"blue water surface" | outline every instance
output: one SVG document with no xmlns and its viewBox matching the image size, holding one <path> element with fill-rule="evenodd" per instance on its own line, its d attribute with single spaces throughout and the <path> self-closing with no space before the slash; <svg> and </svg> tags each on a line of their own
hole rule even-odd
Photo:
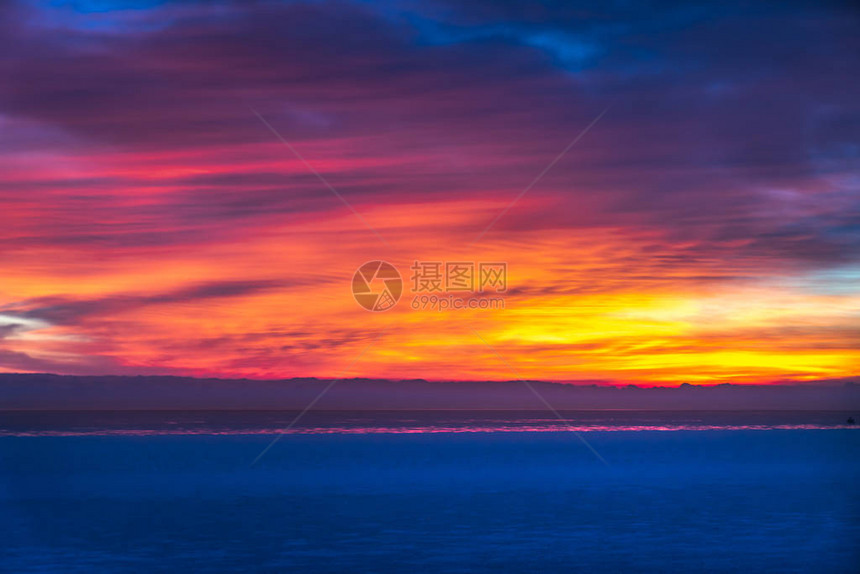
<svg viewBox="0 0 860 574">
<path fill-rule="evenodd" d="M 0 570 L 11 572 L 410 572 L 858 572 L 860 539 L 860 448 L 860 432 L 847 429 L 810 430 L 595 431 L 581 434 L 609 462 L 606 466 L 570 432 L 380 434 L 297 434 L 282 437 L 255 466 L 250 463 L 272 439 L 271 435 L 60 436 L 0 436 Z"/>
</svg>

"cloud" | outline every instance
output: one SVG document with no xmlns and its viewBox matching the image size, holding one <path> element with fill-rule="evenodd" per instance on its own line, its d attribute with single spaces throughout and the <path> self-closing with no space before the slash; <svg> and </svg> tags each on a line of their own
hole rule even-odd
<svg viewBox="0 0 860 574">
<path fill-rule="evenodd" d="M 19 323 L 11 323 L 7 324 L 0 324 L 0 339 L 15 335 L 19 331 L 23 330 L 25 324 Z"/>
<path fill-rule="evenodd" d="M 279 363 L 289 355 L 291 368 L 332 367 L 329 349 L 351 350 L 364 336 L 333 284 L 370 257 L 381 257 L 363 224 L 250 111 L 258 111 L 394 247 L 383 256 L 408 258 L 490 253 L 530 272 L 510 289 L 510 296 L 531 306 L 533 323 L 573 297 L 621 297 L 634 307 L 642 293 L 671 290 L 679 300 L 755 282 L 795 289 L 810 277 L 829 277 L 814 297 L 857 294 L 852 278 L 832 271 L 857 265 L 860 254 L 860 216 L 857 138 L 860 128 L 858 12 L 837 3 L 748 4 L 436 1 L 421 2 L 19 2 L 0 5 L 0 263 L 4 321 L 0 338 L 35 356 L 60 356 L 68 342 L 23 344 L 21 320 L 42 320 L 52 329 L 98 342 L 73 344 L 73 353 L 176 366 L 182 337 L 220 340 L 218 357 L 199 349 L 187 360 L 200 370 Z M 609 113 L 476 245 L 465 246 L 608 105 Z M 235 302 L 237 316 L 160 316 L 155 307 L 190 307 L 219 299 Z M 145 278 L 158 276 L 192 286 L 165 290 Z M 400 348 L 390 359 L 421 363 L 420 352 Z M 423 343 L 446 340 L 450 333 L 433 325 Z M 247 333 L 296 333 L 244 340 Z"/>
<path fill-rule="evenodd" d="M 238 297 L 242 297 L 285 287 L 287 283 L 278 281 L 227 281 L 199 284 L 165 293 L 149 294 L 115 294 L 94 299 L 76 299 L 56 296 L 34 299 L 7 306 L 0 311 L 7 317 L 42 321 L 52 325 L 74 325 L 91 318 L 132 311 L 142 307 L 164 305 L 203 302 L 214 299 Z"/>
</svg>

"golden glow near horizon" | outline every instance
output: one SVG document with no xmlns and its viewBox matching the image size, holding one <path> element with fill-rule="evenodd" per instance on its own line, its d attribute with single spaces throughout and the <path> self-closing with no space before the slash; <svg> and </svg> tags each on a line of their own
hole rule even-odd
<svg viewBox="0 0 860 574">
<path fill-rule="evenodd" d="M 671 243 L 654 232 L 594 227 L 580 231 L 495 231 L 480 245 L 467 244 L 504 203 L 495 198 L 482 202 L 452 198 L 431 205 L 410 203 L 362 207 L 368 222 L 385 237 L 390 246 L 383 245 L 346 209 L 334 209 L 306 221 L 273 219 L 237 235 L 212 236 L 180 251 L 156 244 L 93 253 L 70 245 L 33 246 L 3 255 L 4 276 L 0 317 L 7 356 L 29 358 L 0 366 L 0 371 L 117 372 L 156 372 L 226 377 L 357 376 L 444 379 L 505 379 L 592 380 L 644 384 L 798 381 L 844 377 L 856 373 L 858 361 L 857 331 L 860 297 L 856 292 L 817 292 L 799 275 L 759 277 L 754 269 L 721 269 L 719 261 L 688 262 L 683 255 L 691 246 Z M 506 261 L 509 275 L 504 310 L 416 311 L 410 308 L 410 266 L 414 260 Z M 351 298 L 350 281 L 357 266 L 377 258 L 396 264 L 404 280 L 404 296 L 395 308 L 383 313 L 366 312 Z M 523 202 L 527 210 L 547 199 L 538 196 Z M 356 364 L 351 364 L 371 339 L 373 344 Z"/>
</svg>

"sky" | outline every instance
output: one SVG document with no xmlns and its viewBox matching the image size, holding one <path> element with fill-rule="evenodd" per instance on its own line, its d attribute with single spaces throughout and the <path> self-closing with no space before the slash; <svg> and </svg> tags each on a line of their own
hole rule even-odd
<svg viewBox="0 0 860 574">
<path fill-rule="evenodd" d="M 0 5 L 0 372 L 47 372 L 63 374 L 158 374 L 260 378 L 305 376 L 507 380 L 519 378 L 656 385 L 842 380 L 860 374 L 860 15 L 848 2 L 709 3 L 402 1 L 210 2 L 6 2 Z M 504 309 L 416 309 L 411 267 L 417 262 L 506 263 Z M 352 297 L 353 275 L 365 262 L 387 260 L 403 277 L 403 296 L 389 311 L 368 312 Z M 481 299 L 490 293 L 457 293 L 438 296 Z"/>
</svg>

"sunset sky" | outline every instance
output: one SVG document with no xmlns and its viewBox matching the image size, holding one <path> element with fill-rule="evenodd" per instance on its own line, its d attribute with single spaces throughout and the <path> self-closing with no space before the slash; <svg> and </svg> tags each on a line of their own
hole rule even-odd
<svg viewBox="0 0 860 574">
<path fill-rule="evenodd" d="M 166 374 L 230 377 L 354 376 L 441 379 L 533 379 L 654 385 L 831 380 L 860 375 L 860 14 L 850 3 L 564 3 L 400 0 L 389 2 L 4 2 L 0 8 L 0 371 L 75 374 Z M 415 261 L 507 262 L 505 309 L 412 310 L 410 267 Z M 404 277 L 404 297 L 388 312 L 367 312 L 351 296 L 353 274 L 364 262 L 390 261 Z"/>
</svg>

